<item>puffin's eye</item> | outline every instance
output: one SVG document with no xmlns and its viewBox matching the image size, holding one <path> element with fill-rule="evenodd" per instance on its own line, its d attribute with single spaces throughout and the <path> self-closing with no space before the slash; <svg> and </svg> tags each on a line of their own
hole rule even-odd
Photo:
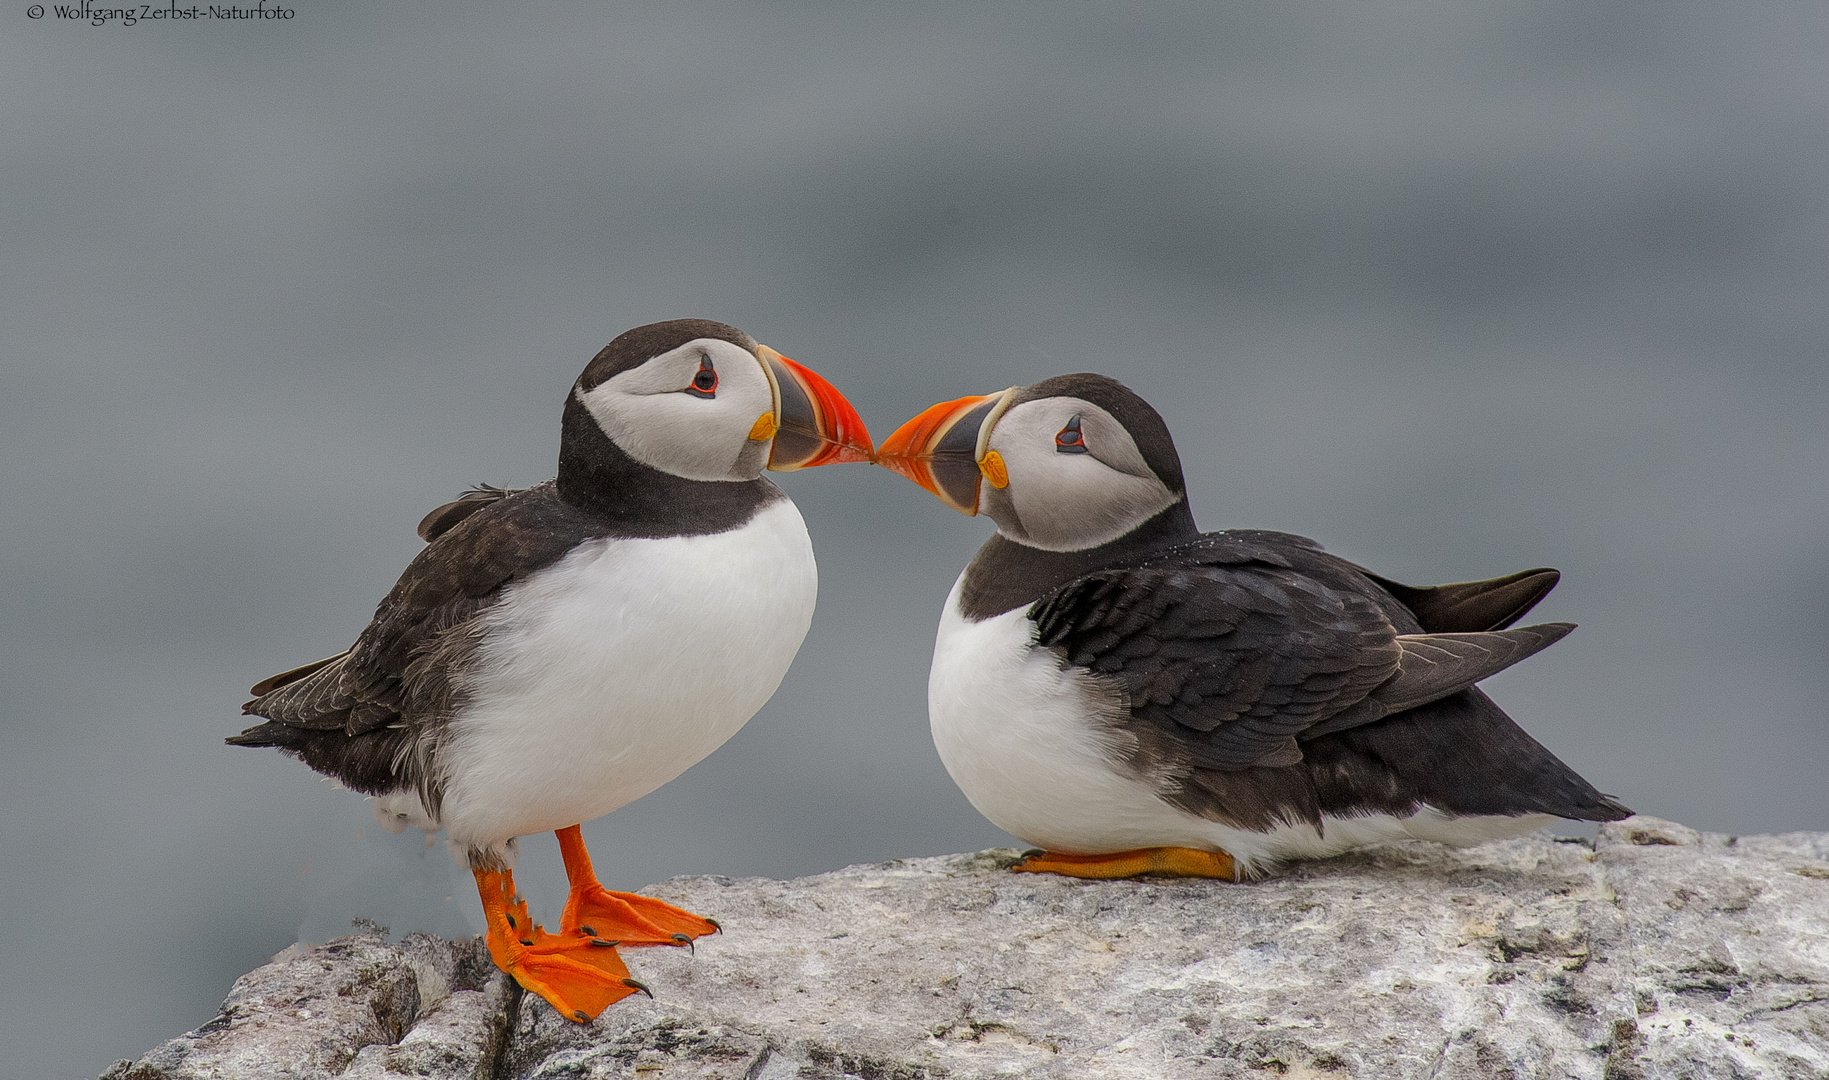
<svg viewBox="0 0 1829 1080">
<path fill-rule="evenodd" d="M 1075 414 L 1057 434 L 1055 439 L 1057 452 L 1069 454 L 1085 454 L 1089 452 L 1085 445 L 1081 425 L 1081 415 Z"/>
<path fill-rule="evenodd" d="M 701 364 L 685 392 L 699 398 L 713 398 L 718 384 L 718 375 L 709 357 L 701 357 Z"/>
</svg>

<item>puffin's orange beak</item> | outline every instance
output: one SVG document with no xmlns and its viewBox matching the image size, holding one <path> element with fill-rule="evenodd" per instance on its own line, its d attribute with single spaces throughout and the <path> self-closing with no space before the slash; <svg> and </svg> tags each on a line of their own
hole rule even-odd
<svg viewBox="0 0 1829 1080">
<path fill-rule="evenodd" d="M 878 463 L 902 475 L 931 492 L 946 505 L 967 515 L 977 514 L 981 481 L 988 476 L 998 488 L 1007 483 L 1000 457 L 985 448 L 989 430 L 1008 403 L 1013 391 L 1007 390 L 998 394 L 966 397 L 934 405 L 902 425 L 887 438 L 877 455 Z"/>
<path fill-rule="evenodd" d="M 772 471 L 793 471 L 832 463 L 873 461 L 876 457 L 866 427 L 852 404 L 819 374 L 763 345 L 757 351 L 774 384 L 777 401 L 774 417 L 773 443 L 767 468 Z M 761 420 L 751 438 L 769 437 Z"/>
</svg>

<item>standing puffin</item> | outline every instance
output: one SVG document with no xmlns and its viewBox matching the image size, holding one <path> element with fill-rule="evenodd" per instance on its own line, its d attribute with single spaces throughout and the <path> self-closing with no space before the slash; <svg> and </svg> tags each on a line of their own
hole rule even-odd
<svg viewBox="0 0 1829 1080">
<path fill-rule="evenodd" d="M 1131 390 L 1102 375 L 1077 374 L 930 407 L 887 438 L 877 458 L 965 514 L 987 513 L 998 528 L 955 583 L 940 622 L 929 684 L 930 721 L 941 760 L 975 807 L 997 826 L 1043 849 L 1017 868 L 1095 878 L 1157 873 L 1245 880 L 1285 860 L 1324 857 L 1367 844 L 1410 837 L 1459 844 L 1521 834 L 1554 818 L 1615 821 L 1631 812 L 1591 786 L 1517 726 L 1474 683 L 1550 645 L 1574 627 L 1566 622 L 1507 629 L 1557 583 L 1556 570 L 1532 570 L 1489 581 L 1418 588 L 1386 581 L 1298 536 L 1264 531 L 1200 532 L 1188 507 L 1180 460 L 1161 416 Z"/>
<path fill-rule="evenodd" d="M 268 721 L 226 741 L 241 746 L 276 747 L 374 799 L 375 816 L 391 829 L 442 830 L 476 876 L 494 962 L 569 1018 L 583 1022 L 637 989 L 613 945 L 684 943 L 716 929 L 716 923 L 652 899 L 605 890 L 595 878 L 578 826 L 661 787 L 729 739 L 774 693 L 808 630 L 816 601 L 816 567 L 808 533 L 796 506 L 761 473 L 871 458 L 870 438 L 852 406 L 823 379 L 729 325 L 677 319 L 636 328 L 617 337 L 588 364 L 565 399 L 557 479 L 523 490 L 481 489 L 433 511 L 418 527 L 428 546 L 412 561 L 348 652 L 262 680 L 242 711 Z M 534 925 L 512 882 L 517 836 L 556 830 L 571 887 L 557 934 Z"/>
</svg>

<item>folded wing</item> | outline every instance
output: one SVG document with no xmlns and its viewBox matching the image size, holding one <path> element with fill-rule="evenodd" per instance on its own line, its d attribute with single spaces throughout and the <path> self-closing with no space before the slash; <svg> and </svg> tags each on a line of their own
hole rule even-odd
<svg viewBox="0 0 1829 1080">
<path fill-rule="evenodd" d="M 1081 577 L 1045 596 L 1029 610 L 1039 644 L 1059 649 L 1065 663 L 1086 669 L 1120 697 L 1134 722 L 1172 740 L 1184 764 L 1223 770 L 1296 764 L 1303 759 L 1299 741 L 1360 726 L 1452 695 L 1550 645 L 1574 627 L 1567 623 L 1512 629 L 1400 634 L 1372 595 L 1323 583 L 1275 560 L 1242 562 L 1193 550 L 1142 567 L 1101 571 Z M 1427 628 L 1517 617 L 1555 583 L 1538 570 L 1484 588 L 1445 586 L 1427 593 L 1417 620 Z"/>
<path fill-rule="evenodd" d="M 430 543 L 410 564 L 349 651 L 257 682 L 242 712 L 268 720 L 227 740 L 236 745 L 278 747 L 304 756 L 309 764 L 362 790 L 399 786 L 403 751 L 418 728 L 446 721 L 460 702 L 457 683 L 475 650 L 477 619 L 500 598 L 503 588 L 556 561 L 597 527 L 582 512 L 559 500 L 550 482 L 518 493 L 493 488 L 471 493 L 429 515 L 419 527 Z"/>
</svg>

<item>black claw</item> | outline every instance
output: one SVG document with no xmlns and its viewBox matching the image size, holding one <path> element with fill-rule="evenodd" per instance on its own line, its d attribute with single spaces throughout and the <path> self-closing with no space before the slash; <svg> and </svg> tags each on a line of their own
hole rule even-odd
<svg viewBox="0 0 1829 1080">
<path fill-rule="evenodd" d="M 622 980 L 624 985 L 640 991 L 652 999 L 654 996 L 649 988 L 644 984 L 639 981 L 632 978 L 626 978 Z"/>
<path fill-rule="evenodd" d="M 608 941 L 594 937 L 589 940 L 589 944 L 595 947 L 599 947 L 612 948 L 621 943 L 618 941 Z"/>
<path fill-rule="evenodd" d="M 512 914 L 505 914 L 506 919 L 511 928 L 518 928 L 517 922 Z"/>
<path fill-rule="evenodd" d="M 531 947 L 534 945 L 534 941 L 524 939 L 520 942 L 525 946 Z"/>
<path fill-rule="evenodd" d="M 1044 849 L 1034 848 L 1028 848 L 1019 853 L 1026 859 L 1037 857 L 1045 854 Z"/>
<path fill-rule="evenodd" d="M 707 917 L 699 916 L 706 922 L 710 924 L 713 928 L 714 933 L 721 933 L 721 926 L 717 920 Z"/>
<path fill-rule="evenodd" d="M 587 926 L 580 926 L 580 931 L 587 936 L 594 938 L 598 936 L 594 928 Z"/>
<path fill-rule="evenodd" d="M 574 1010 L 572 1015 L 575 1020 L 581 1023 L 588 1023 L 590 1018 L 582 1010 Z"/>
<path fill-rule="evenodd" d="M 691 937 L 683 933 L 675 933 L 671 936 L 673 943 L 677 945 L 684 944 L 695 954 L 696 950 L 695 945 Z"/>
</svg>

